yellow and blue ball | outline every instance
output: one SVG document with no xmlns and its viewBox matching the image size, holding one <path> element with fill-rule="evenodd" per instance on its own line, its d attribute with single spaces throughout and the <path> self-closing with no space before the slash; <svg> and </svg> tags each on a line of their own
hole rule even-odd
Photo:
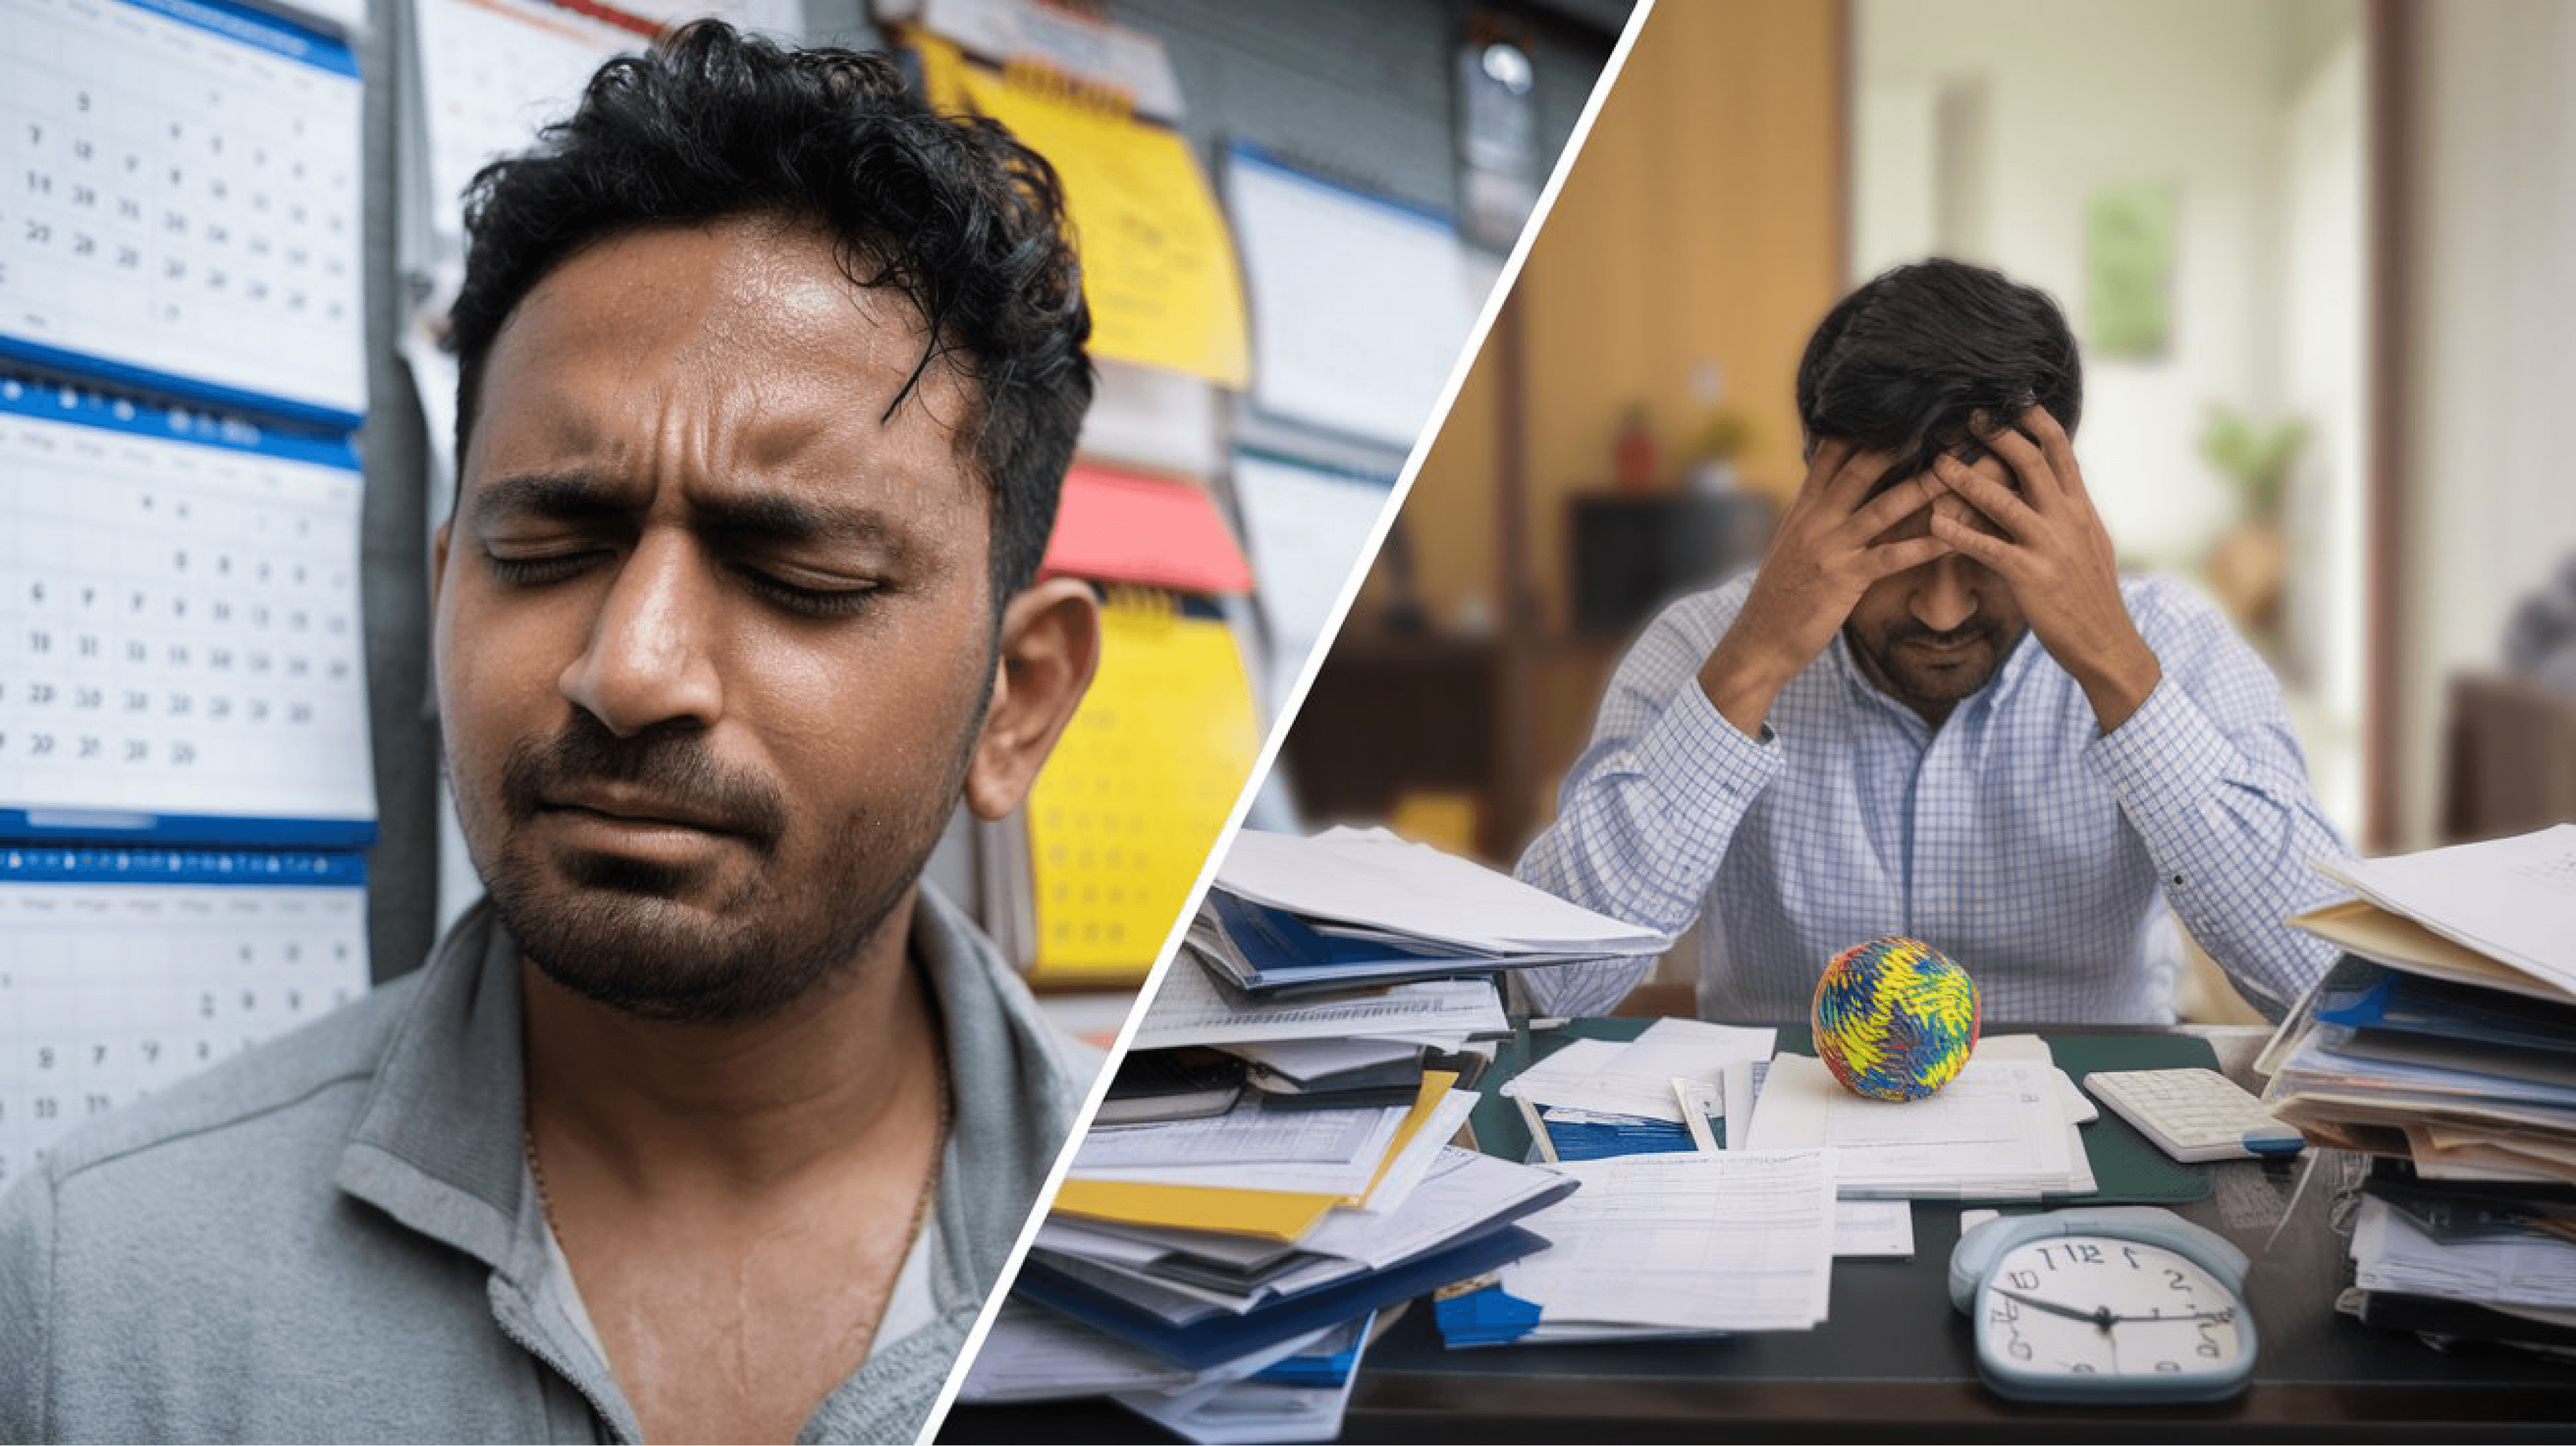
<svg viewBox="0 0 2576 1446">
<path fill-rule="evenodd" d="M 1958 1075 L 1973 1052 L 1979 1031 L 1980 1003 L 1976 984 L 1963 968 L 1934 948 L 1916 939 L 1890 936 L 1851 946 L 1829 962 L 1814 995 L 1812 1026 L 1818 1054 L 1840 1083 L 1860 1096 L 1898 1102 L 1922 1098 L 1936 1092 Z"/>
</svg>

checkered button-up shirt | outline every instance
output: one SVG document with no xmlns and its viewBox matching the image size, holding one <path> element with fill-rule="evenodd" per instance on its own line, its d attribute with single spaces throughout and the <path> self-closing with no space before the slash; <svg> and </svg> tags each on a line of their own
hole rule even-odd
<svg viewBox="0 0 2576 1446">
<path fill-rule="evenodd" d="M 2274 677 L 2211 605 L 2171 579 L 2124 580 L 2125 604 L 2162 665 L 2162 682 L 2132 717 L 2104 736 L 2080 686 L 2027 634 L 1983 690 L 1960 702 L 1939 730 L 1867 681 L 1842 637 L 1781 690 L 1759 741 L 1738 731 L 1713 708 L 1695 675 L 1742 608 L 1751 574 L 1668 607 L 1618 667 L 1587 749 L 1561 789 L 1559 819 L 1532 843 L 1516 869 L 1520 878 L 1601 912 L 1675 932 L 1702 921 L 1698 1007 L 1705 1018 L 1804 1019 L 1823 965 L 1844 947 L 1883 934 L 1913 935 L 1952 956 L 1978 981 L 1987 1021 L 2158 1022 L 2173 1019 L 2175 950 L 2150 947 L 2166 905 L 2255 1005 L 2277 1018 L 2333 960 L 2334 948 L 2282 925 L 2285 916 L 2339 895 L 2309 864 L 2348 851 L 2317 809 Z M 1546 1014 L 1608 1013 L 1651 965 L 1641 958 L 1523 972 L 1529 1005 Z"/>
</svg>

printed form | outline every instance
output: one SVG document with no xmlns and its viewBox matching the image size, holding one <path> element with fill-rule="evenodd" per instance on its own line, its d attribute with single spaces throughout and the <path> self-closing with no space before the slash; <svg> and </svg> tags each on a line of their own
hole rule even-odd
<svg viewBox="0 0 2576 1446">
<path fill-rule="evenodd" d="M 1825 1319 L 1828 1306 L 1834 1225 L 1835 1174 L 1831 1151 L 1811 1150 L 1775 1152 L 1668 1153 L 1569 1163 L 1555 1168 L 1582 1183 L 1574 1196 L 1527 1219 L 1528 1228 L 1554 1242 L 1552 1248 L 1503 1268 L 1503 1291 L 1542 1308 L 1541 1322 L 1532 1339 L 1545 1340 L 1559 1327 L 1606 1326 L 1662 1333 L 1808 1329 Z"/>
</svg>

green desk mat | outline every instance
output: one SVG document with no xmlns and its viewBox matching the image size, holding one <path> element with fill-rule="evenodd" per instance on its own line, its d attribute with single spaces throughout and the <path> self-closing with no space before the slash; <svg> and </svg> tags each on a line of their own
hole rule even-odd
<svg viewBox="0 0 2576 1446">
<path fill-rule="evenodd" d="M 2119 1115 L 2105 1108 L 2097 1121 L 2079 1128 L 2099 1190 L 2081 1197 L 2045 1197 L 2048 1203 L 2117 1204 L 2177 1204 L 2204 1199 L 2212 1190 L 2206 1170 L 2172 1160 Z M 1536 1061 L 1577 1038 L 1630 1041 L 1654 1021 L 1642 1018 L 1584 1018 L 1536 1032 L 1521 1027 L 1499 1045 L 1494 1063 L 1477 1083 L 1484 1096 L 1471 1114 L 1471 1127 L 1480 1150 L 1515 1161 L 1527 1158 L 1532 1142 L 1516 1103 L 1500 1094 L 1502 1084 Z M 2191 1036 L 2148 1033 L 2106 1035 L 2048 1033 L 2056 1063 L 2080 1083 L 2092 1071 L 2191 1067 L 2218 1068 L 2215 1052 L 2206 1040 Z M 1778 1048 L 1788 1053 L 1814 1054 L 1810 1030 L 1801 1024 L 1778 1027 Z"/>
</svg>

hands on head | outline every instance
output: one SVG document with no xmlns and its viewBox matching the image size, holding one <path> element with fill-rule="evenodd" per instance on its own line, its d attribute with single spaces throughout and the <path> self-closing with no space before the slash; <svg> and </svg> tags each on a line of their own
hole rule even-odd
<svg viewBox="0 0 2576 1446">
<path fill-rule="evenodd" d="M 1971 423 L 1976 445 L 1936 452 L 1929 468 L 1882 486 L 1899 455 L 1833 438 L 1819 446 L 1776 532 L 1742 612 L 1701 670 L 1700 682 L 1723 717 L 1747 735 L 1756 735 L 1781 686 L 1815 659 L 1847 623 L 1872 681 L 1938 725 L 1956 701 L 1983 686 L 2026 626 L 2084 688 L 2105 732 L 2125 721 L 2161 678 L 2160 667 L 2126 613 L 2108 536 L 2090 500 L 2065 432 L 2043 407 L 2034 405 L 2000 428 L 1981 415 Z"/>
</svg>

